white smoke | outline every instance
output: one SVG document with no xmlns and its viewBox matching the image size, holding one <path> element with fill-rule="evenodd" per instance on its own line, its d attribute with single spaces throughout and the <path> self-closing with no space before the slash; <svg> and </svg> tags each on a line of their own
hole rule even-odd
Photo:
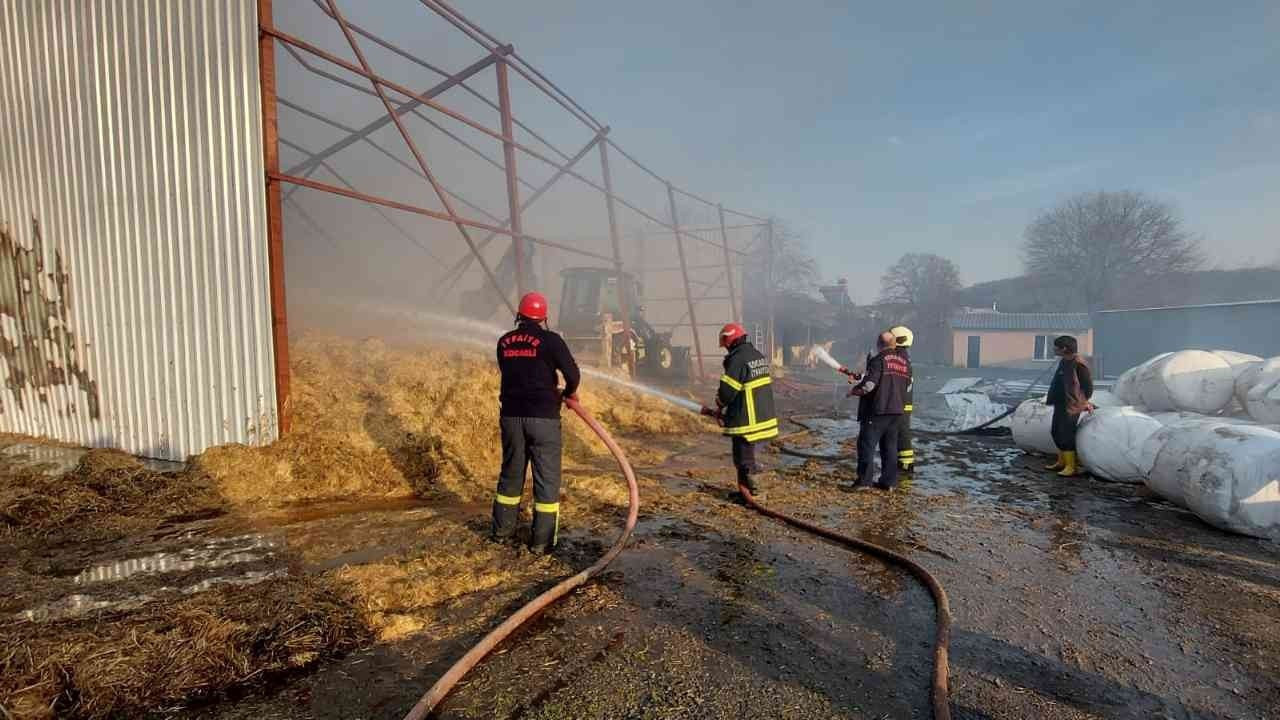
<svg viewBox="0 0 1280 720">
<path fill-rule="evenodd" d="M 834 370 L 839 371 L 843 366 L 837 361 L 821 346 L 814 346 L 813 351 L 815 357 L 820 361 Z"/>
<path fill-rule="evenodd" d="M 493 324 L 459 317 L 372 304 L 361 304 L 361 309 L 382 314 L 392 314 L 410 319 L 425 329 L 427 333 L 452 342 L 492 349 L 498 337 L 510 330 Z M 698 414 L 702 408 L 698 404 L 644 384 L 618 377 L 604 370 L 589 366 L 579 366 L 583 374 L 663 400 Z"/>
</svg>

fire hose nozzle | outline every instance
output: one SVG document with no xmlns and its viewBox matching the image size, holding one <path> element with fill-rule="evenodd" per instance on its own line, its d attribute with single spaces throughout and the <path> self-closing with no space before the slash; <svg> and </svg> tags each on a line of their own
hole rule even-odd
<svg viewBox="0 0 1280 720">
<path fill-rule="evenodd" d="M 700 413 L 701 415 L 713 418 L 717 418 L 720 414 L 718 410 L 714 409 L 704 406 L 700 407 Z"/>
<path fill-rule="evenodd" d="M 855 372 L 846 367 L 842 366 L 838 368 L 838 372 L 847 376 L 852 380 L 856 381 L 861 379 L 861 373 Z"/>
</svg>

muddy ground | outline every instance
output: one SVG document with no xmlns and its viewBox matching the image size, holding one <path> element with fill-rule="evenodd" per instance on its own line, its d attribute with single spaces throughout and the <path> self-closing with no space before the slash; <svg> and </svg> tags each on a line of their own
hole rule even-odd
<svg viewBox="0 0 1280 720">
<path fill-rule="evenodd" d="M 946 586 L 955 622 L 951 643 L 952 708 L 956 718 L 1280 718 L 1280 546 L 1219 531 L 1136 488 L 1087 479 L 1060 480 L 1002 438 L 932 436 L 918 438 L 919 469 L 899 493 L 852 493 L 849 466 L 766 454 L 765 504 L 891 548 L 921 561 Z M 934 609 L 929 594 L 905 572 L 779 525 L 731 502 L 727 443 L 709 435 L 660 441 L 671 458 L 638 466 L 643 507 L 633 542 L 606 574 L 539 618 L 475 670 L 437 713 L 439 718 L 928 718 Z M 126 583 L 154 575 L 157 555 L 178 559 L 181 578 L 166 583 L 198 592 L 201 583 L 258 581 L 274 573 L 315 574 L 357 587 L 386 586 L 363 594 L 377 631 L 354 652 L 198 704 L 152 710 L 152 717 L 247 718 L 400 718 L 452 661 L 515 607 L 572 571 L 589 565 L 613 542 L 623 509 L 564 507 L 562 550 L 541 560 L 514 549 L 493 550 L 484 540 L 487 504 L 440 499 L 327 503 L 244 517 L 234 513 L 177 522 L 130 540 L 63 550 L 45 559 L 46 579 L 39 588 L 5 589 L 3 605 L 10 618 L 29 611 L 32 633 L 59 613 L 105 612 L 68 600 L 76 586 L 105 582 L 115 590 L 89 592 L 96 601 L 134 602 L 147 588 L 110 584 L 113 571 Z M 789 443 L 825 452 L 841 449 L 854 427 L 837 420 Z M 819 388 L 788 393 L 782 402 L 789 412 L 826 411 L 831 395 Z M 449 592 L 431 590 L 455 556 L 469 578 L 448 577 Z M 568 474 L 597 475 L 611 470 L 603 457 Z M 503 571 L 487 577 L 485 563 L 500 563 Z"/>
</svg>

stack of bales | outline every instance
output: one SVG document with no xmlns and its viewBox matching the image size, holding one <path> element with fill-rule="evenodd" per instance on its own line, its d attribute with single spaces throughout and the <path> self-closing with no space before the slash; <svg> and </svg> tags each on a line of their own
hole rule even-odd
<svg viewBox="0 0 1280 720">
<path fill-rule="evenodd" d="M 1095 476 L 1119 482 L 1144 483 L 1160 496 L 1191 510 L 1207 522 L 1224 529 L 1249 535 L 1280 538 L 1280 415 L 1280 358 L 1265 359 L 1233 352 L 1189 350 L 1158 355 L 1121 375 L 1110 393 L 1095 393 L 1094 403 L 1100 409 L 1083 417 L 1076 440 L 1082 462 Z M 1056 451 L 1049 432 L 1052 410 L 1038 399 L 1025 401 L 1015 414 L 1012 425 L 1015 442 L 1026 450 L 1047 453 Z M 1248 417 L 1231 416 L 1237 402 Z"/>
</svg>

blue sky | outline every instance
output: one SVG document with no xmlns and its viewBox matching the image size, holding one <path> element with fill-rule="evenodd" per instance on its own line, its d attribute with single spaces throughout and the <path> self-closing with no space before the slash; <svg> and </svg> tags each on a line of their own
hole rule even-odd
<svg viewBox="0 0 1280 720">
<path fill-rule="evenodd" d="M 957 261 L 966 282 L 979 282 L 1019 273 L 1017 249 L 1024 228 L 1037 212 L 1076 191 L 1136 188 L 1177 204 L 1189 228 L 1204 236 L 1214 264 L 1229 267 L 1280 259 L 1280 2 L 1102 2 L 821 3 L 538 0 L 473 0 L 456 6 L 543 70 L 613 130 L 613 136 L 659 171 L 693 190 L 735 206 L 784 218 L 806 235 L 827 279 L 848 276 L 860 301 L 873 300 L 882 268 L 905 252 L 935 252 Z M 474 59 L 474 51 L 458 45 L 449 64 L 458 68 Z"/>
</svg>

